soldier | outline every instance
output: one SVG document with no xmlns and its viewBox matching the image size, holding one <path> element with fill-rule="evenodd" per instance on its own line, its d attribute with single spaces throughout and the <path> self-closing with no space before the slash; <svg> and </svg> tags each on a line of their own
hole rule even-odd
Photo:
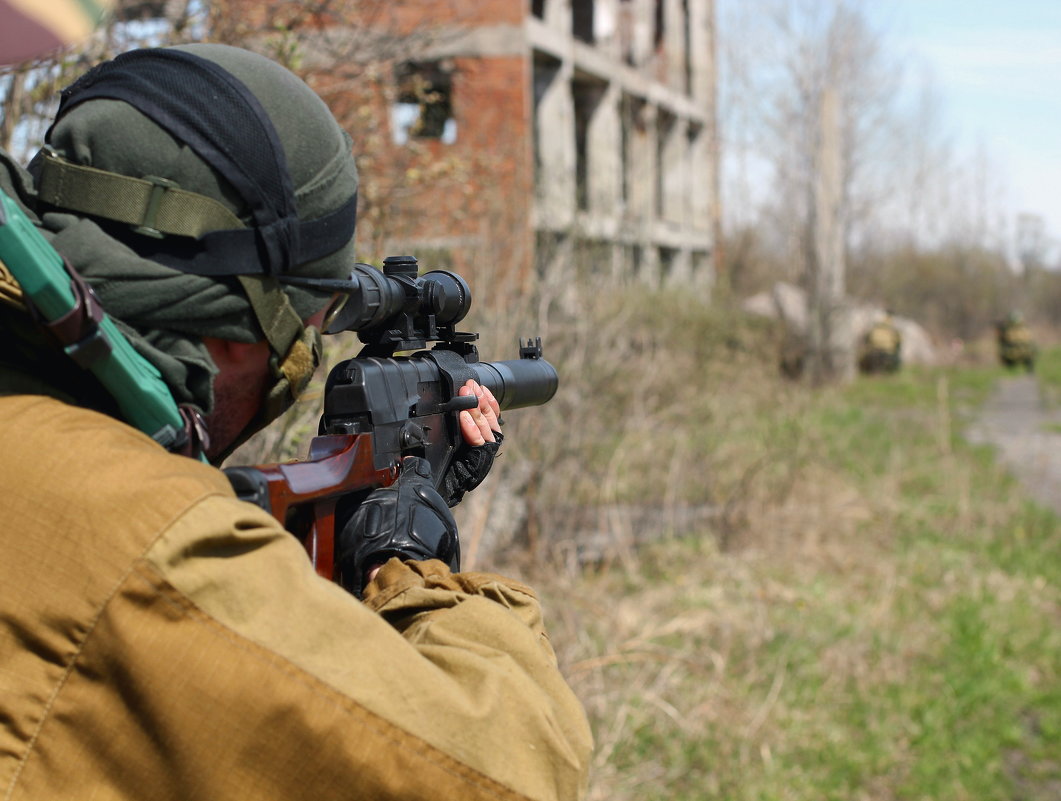
<svg viewBox="0 0 1061 801">
<path fill-rule="evenodd" d="M 0 358 L 0 446 L 4 517 L 0 543 L 0 785 L 7 798 L 219 799 L 496 798 L 569 799 L 584 795 L 591 740 L 583 710 L 558 671 L 534 593 L 523 584 L 492 574 L 454 572 L 445 560 L 372 562 L 372 548 L 364 549 L 364 602 L 315 574 L 299 543 L 259 508 L 237 500 L 222 472 L 164 447 L 121 421 L 114 398 L 52 343 L 19 301 L 19 287 L 4 275 L 0 319 L 6 346 Z M 217 44 L 129 52 L 93 70 L 65 92 L 46 144 L 26 172 L 0 152 L 0 189 L 15 198 L 99 299 L 138 352 L 158 368 L 213 465 L 287 408 L 312 373 L 318 351 L 318 327 L 334 296 L 320 281 L 350 274 L 358 178 L 349 141 L 321 101 L 295 76 L 262 56 Z M 424 487 L 386 497 L 410 505 L 378 523 L 415 517 L 437 532 L 436 545 L 456 533 L 442 497 Z M 466 386 L 480 404 L 460 419 L 465 440 L 485 448 L 499 430 L 496 401 L 478 385 Z M 395 530 L 369 531 L 386 548 Z"/>
<path fill-rule="evenodd" d="M 1029 372 L 1034 371 L 1034 363 L 1037 351 L 1033 336 L 1022 315 L 1019 311 L 1015 310 L 1009 313 L 1006 318 L 996 323 L 996 335 L 1000 362 L 1007 367 L 1016 367 L 1023 366 Z"/>
<path fill-rule="evenodd" d="M 870 373 L 897 372 L 901 366 L 901 357 L 902 339 L 901 334 L 894 322 L 891 312 L 886 310 L 875 322 L 863 337 L 859 364 L 861 372 Z"/>
</svg>

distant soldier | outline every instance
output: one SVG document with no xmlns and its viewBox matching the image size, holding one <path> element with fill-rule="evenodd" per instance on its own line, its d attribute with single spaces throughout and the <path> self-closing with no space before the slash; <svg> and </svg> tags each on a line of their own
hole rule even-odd
<svg viewBox="0 0 1061 801">
<path fill-rule="evenodd" d="M 1012 311 L 1005 319 L 996 323 L 996 330 L 1000 362 L 1007 367 L 1016 367 L 1023 366 L 1029 372 L 1033 371 L 1037 350 L 1032 333 L 1019 311 Z"/>
<path fill-rule="evenodd" d="M 862 373 L 893 373 L 898 371 L 901 365 L 901 355 L 902 339 L 901 334 L 894 322 L 890 311 L 885 311 L 865 334 L 862 341 L 859 362 L 859 367 Z"/>
</svg>

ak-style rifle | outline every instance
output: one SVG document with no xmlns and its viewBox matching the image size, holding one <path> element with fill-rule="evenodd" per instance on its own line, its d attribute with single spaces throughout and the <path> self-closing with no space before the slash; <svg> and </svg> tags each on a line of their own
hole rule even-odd
<svg viewBox="0 0 1061 801">
<path fill-rule="evenodd" d="M 416 258 L 388 257 L 381 272 L 368 265 L 356 265 L 350 280 L 332 287 L 346 294 L 345 305 L 325 323 L 325 333 L 355 330 L 364 346 L 357 355 L 333 367 L 326 381 L 323 415 L 306 460 L 225 470 L 238 495 L 263 507 L 302 541 L 319 575 L 339 581 L 335 559 L 335 511 L 357 503 L 372 490 L 395 482 L 402 457 L 412 455 L 428 459 L 436 486 L 440 486 L 463 442 L 458 419 L 460 411 L 475 407 L 478 398 L 457 394 L 469 378 L 490 389 L 503 411 L 546 403 L 555 394 L 559 379 L 553 366 L 543 359 L 540 338 L 521 342 L 518 360 L 480 363 L 475 343 L 478 333 L 458 332 L 455 327 L 469 311 L 471 299 L 467 283 L 456 273 L 438 270 L 419 275 Z"/>
<path fill-rule="evenodd" d="M 438 270 L 419 276 L 416 258 L 389 257 L 381 271 L 359 263 L 346 280 L 304 279 L 307 284 L 336 292 L 343 301 L 326 322 L 326 333 L 354 330 L 364 345 L 356 357 L 336 365 L 327 379 L 323 415 L 307 461 L 225 469 L 238 495 L 269 511 L 303 542 L 319 574 L 337 581 L 334 542 L 336 506 L 355 504 L 373 489 L 394 483 L 403 456 L 421 456 L 429 461 L 436 486 L 440 486 L 462 444 L 458 415 L 476 405 L 477 398 L 457 394 L 469 378 L 490 389 L 503 411 L 545 403 L 554 395 L 559 381 L 555 369 L 542 358 L 540 339 L 521 342 L 519 360 L 482 363 L 474 343 L 479 334 L 455 330 L 471 306 L 468 284 L 456 273 Z M 172 451 L 195 453 L 195 419 L 174 401 L 158 370 L 137 353 L 104 311 L 92 291 L 42 236 L 12 197 L 0 191 L 0 264 L 16 279 L 23 303 L 79 366 L 91 371 L 116 401 L 125 419 Z"/>
</svg>

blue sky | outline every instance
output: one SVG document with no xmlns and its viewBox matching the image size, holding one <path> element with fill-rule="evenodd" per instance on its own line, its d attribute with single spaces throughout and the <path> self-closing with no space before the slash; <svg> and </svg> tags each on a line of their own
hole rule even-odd
<svg viewBox="0 0 1061 801">
<path fill-rule="evenodd" d="M 996 208 L 1006 213 L 1011 231 L 1016 215 L 1027 212 L 1043 216 L 1055 245 L 1061 238 L 1061 0 L 862 0 L 861 7 L 874 20 L 888 55 L 902 63 L 910 102 L 922 91 L 926 75 L 939 102 L 940 125 L 959 160 L 969 165 L 980 152 L 986 157 Z M 755 6 L 750 0 L 716 0 L 722 36 L 735 11 L 750 11 L 753 31 Z M 825 9 L 839 0 L 793 0 L 802 3 L 820 3 Z"/>
<path fill-rule="evenodd" d="M 944 107 L 944 116 L 961 147 L 971 150 L 982 143 L 1006 188 L 1006 204 L 1012 213 L 1029 212 L 1043 215 L 1053 238 L 1061 237 L 1061 0 L 888 0 L 871 4 L 882 19 L 888 40 L 912 59 L 923 60 L 932 74 Z"/>
</svg>

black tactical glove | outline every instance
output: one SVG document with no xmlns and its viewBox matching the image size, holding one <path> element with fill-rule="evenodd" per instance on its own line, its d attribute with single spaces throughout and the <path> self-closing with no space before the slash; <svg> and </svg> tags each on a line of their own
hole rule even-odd
<svg viewBox="0 0 1061 801">
<path fill-rule="evenodd" d="M 402 459 L 401 473 L 393 485 L 372 491 L 340 529 L 337 541 L 337 558 L 342 586 L 357 597 L 361 597 L 368 571 L 393 557 L 418 560 L 438 559 L 448 564 L 453 572 L 459 571 L 460 554 L 457 525 L 444 500 L 435 489 L 431 477 L 431 465 L 426 459 L 409 456 Z"/>
<path fill-rule="evenodd" d="M 462 499 L 464 494 L 480 485 L 486 477 L 493 464 L 495 457 L 501 446 L 503 435 L 500 431 L 493 431 L 495 441 L 478 446 L 471 446 L 465 443 L 460 446 L 443 478 L 440 491 L 448 507 L 455 507 Z"/>
</svg>

